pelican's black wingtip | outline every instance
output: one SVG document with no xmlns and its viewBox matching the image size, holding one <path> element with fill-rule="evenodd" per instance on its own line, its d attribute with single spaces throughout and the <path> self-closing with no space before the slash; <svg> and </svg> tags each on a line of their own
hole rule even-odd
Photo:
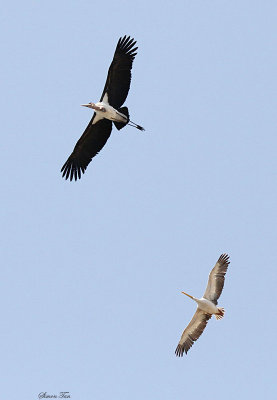
<svg viewBox="0 0 277 400">
<path fill-rule="evenodd" d="M 218 260 L 218 262 L 225 263 L 229 265 L 230 263 L 230 256 L 226 253 L 222 253 L 224 254 L 221 254 Z"/>
<path fill-rule="evenodd" d="M 176 358 L 177 357 L 183 357 L 184 352 L 184 350 L 187 355 L 187 350 L 184 349 L 184 346 L 183 346 L 179 344 L 178 345 L 175 351 Z"/>
</svg>

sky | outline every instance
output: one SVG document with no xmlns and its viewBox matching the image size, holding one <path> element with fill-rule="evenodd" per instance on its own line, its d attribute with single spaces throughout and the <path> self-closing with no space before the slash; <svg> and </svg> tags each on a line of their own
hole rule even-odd
<svg viewBox="0 0 277 400">
<path fill-rule="evenodd" d="M 0 286 L 1 316 L 0 342 L 1 400 L 35 400 L 42 393 L 59 396 L 60 392 L 68 392 L 72 400 L 122 400 L 241 399 L 272 399 L 276 390 L 276 285 L 277 161 L 276 157 L 277 59 L 277 6 L 276 1 L 151 1 L 20 1 L 14 0 L 1 6 L 1 165 L 1 263 Z M 129 127 L 113 132 L 104 149 L 94 158 L 79 182 L 62 180 L 60 170 L 91 117 L 92 111 L 79 105 L 100 99 L 117 40 L 126 34 L 136 38 L 139 48 L 133 67 L 132 85 L 126 103 L 133 121 L 145 127 L 145 133 Z M 228 253 L 231 261 L 219 305 L 226 309 L 224 320 L 211 319 L 204 333 L 183 358 L 176 358 L 174 352 L 183 331 L 195 311 L 196 304 L 180 293 L 185 291 L 197 297 L 203 296 L 210 271 L 221 253 Z"/>
</svg>

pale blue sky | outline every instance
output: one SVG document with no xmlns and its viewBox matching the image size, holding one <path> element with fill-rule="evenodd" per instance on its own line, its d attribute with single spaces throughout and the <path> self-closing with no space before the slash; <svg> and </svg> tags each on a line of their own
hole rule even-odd
<svg viewBox="0 0 277 400">
<path fill-rule="evenodd" d="M 1 62 L 2 190 L 1 225 L 2 263 L 0 283 L 1 315 L 1 400 L 33 400 L 43 391 L 53 394 L 68 390 L 73 400 L 111 400 L 254 399 L 273 399 L 276 381 L 276 221 L 277 185 L 276 136 L 277 82 L 277 1 L 181 1 L 171 2 L 149 1 L 14 1 L 1 6 Z M 118 38 L 126 33 L 137 39 L 139 50 L 133 67 L 133 79 L 127 103 L 133 120 L 146 128 L 145 134 L 128 127 L 119 132 L 115 130 L 106 146 L 89 166 L 85 175 L 76 183 L 63 180 L 59 171 L 91 117 L 91 112 L 79 105 L 99 99 Z M 182 332 L 195 310 L 195 304 L 181 294 L 181 289 L 199 297 L 203 294 L 211 267 L 223 251 L 230 255 L 231 262 L 220 304 L 227 310 L 224 319 L 218 322 L 213 318 L 202 336 L 185 358 L 177 359 L 173 354 Z"/>
</svg>

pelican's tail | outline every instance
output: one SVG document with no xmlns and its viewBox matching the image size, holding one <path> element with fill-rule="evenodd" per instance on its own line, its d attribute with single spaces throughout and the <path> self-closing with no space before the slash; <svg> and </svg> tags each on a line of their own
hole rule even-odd
<svg viewBox="0 0 277 400">
<path fill-rule="evenodd" d="M 219 313 L 215 314 L 216 319 L 218 320 L 223 318 L 225 312 L 224 308 L 218 307 L 218 312 Z"/>
</svg>

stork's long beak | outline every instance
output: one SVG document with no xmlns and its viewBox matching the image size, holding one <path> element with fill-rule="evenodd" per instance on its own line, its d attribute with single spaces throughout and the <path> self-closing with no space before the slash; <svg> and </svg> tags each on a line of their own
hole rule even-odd
<svg viewBox="0 0 277 400">
<path fill-rule="evenodd" d="M 193 296 L 190 295 L 184 292 L 181 292 L 186 295 L 192 299 L 194 299 Z"/>
<path fill-rule="evenodd" d="M 84 106 L 87 107 L 92 108 L 91 104 L 83 104 L 80 106 Z"/>
</svg>

